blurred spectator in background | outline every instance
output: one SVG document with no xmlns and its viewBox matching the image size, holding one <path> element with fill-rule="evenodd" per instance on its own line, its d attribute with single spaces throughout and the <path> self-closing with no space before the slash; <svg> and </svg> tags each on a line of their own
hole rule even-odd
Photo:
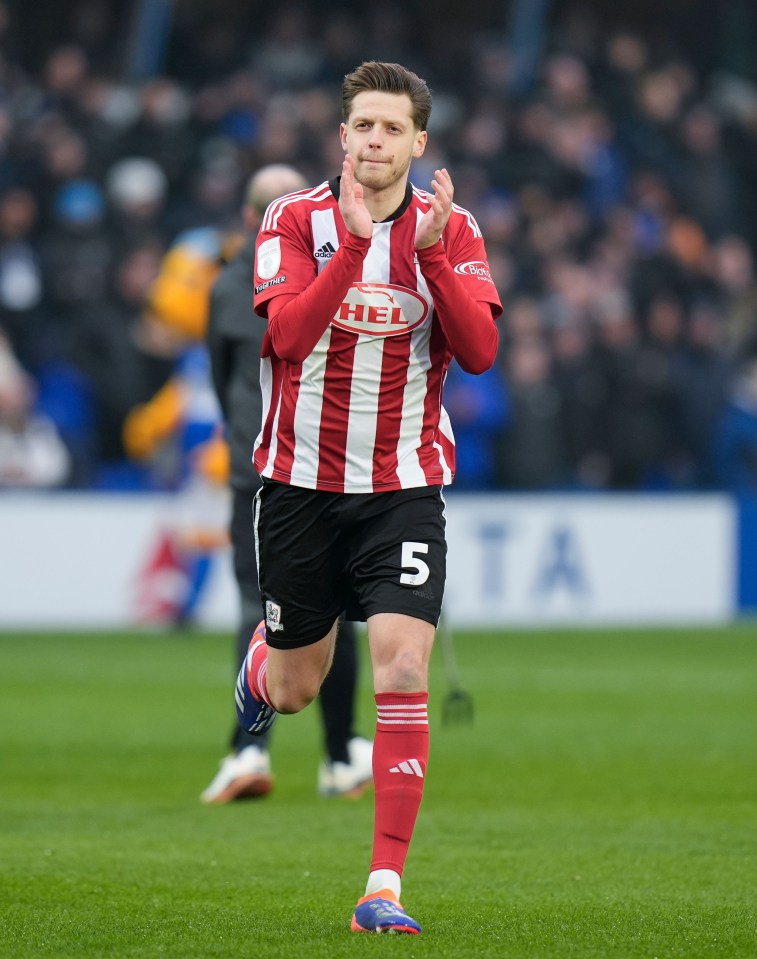
<svg viewBox="0 0 757 959">
<path fill-rule="evenodd" d="M 496 364 L 484 374 L 474 376 L 461 370 L 455 361 L 449 368 L 445 385 L 445 407 L 455 425 L 456 471 L 455 478 L 456 488 L 478 490 L 495 488 L 498 482 L 496 449 L 510 417 L 510 400 L 502 369 Z"/>
<path fill-rule="evenodd" d="M 596 304 L 598 329 L 599 363 L 605 379 L 607 398 L 605 447 L 610 465 L 609 486 L 613 488 L 659 488 L 667 485 L 668 458 L 676 440 L 675 403 L 670 364 L 664 356 L 649 347 L 642 337 L 640 325 L 635 319 L 629 297 L 623 290 L 617 290 L 608 294 Z"/>
<path fill-rule="evenodd" d="M 506 349 L 504 357 L 505 371 L 512 407 L 512 414 L 500 444 L 500 481 L 508 489 L 525 488 L 543 490 L 559 488 L 566 480 L 566 462 L 561 425 L 562 410 L 560 397 L 553 374 L 552 358 L 546 342 L 542 336 L 518 339 Z"/>
<path fill-rule="evenodd" d="M 53 199 L 49 221 L 40 245 L 40 250 L 50 311 L 64 329 L 76 321 L 79 312 L 82 308 L 105 299 L 108 293 L 108 280 L 112 270 L 115 250 L 105 225 L 106 205 L 102 190 L 92 179 L 69 180 L 58 189 Z"/>
<path fill-rule="evenodd" d="M 556 388 L 561 400 L 561 434 L 565 458 L 566 474 L 565 484 L 568 488 L 589 489 L 602 489 L 609 484 L 611 465 L 606 445 L 608 386 L 600 367 L 587 321 L 579 318 L 567 318 L 555 325 L 551 340 L 554 359 L 554 372 Z"/>
<path fill-rule="evenodd" d="M 35 387 L 30 376 L 24 372 L 14 356 L 7 340 L 0 336 L 0 488 L 49 488 L 62 485 L 68 477 L 69 463 L 67 451 L 51 420 L 35 409 Z"/>
<path fill-rule="evenodd" d="M 712 448 L 715 475 L 721 487 L 739 495 L 757 495 L 757 356 L 752 356 L 743 362 L 733 382 L 727 404 L 715 429 Z"/>
<path fill-rule="evenodd" d="M 150 393 L 134 403 L 121 420 L 123 448 L 131 461 L 142 466 L 152 485 L 175 489 L 193 483 L 204 470 L 198 468 L 202 445 L 211 440 L 220 423 L 221 412 L 213 390 L 210 365 L 204 341 L 209 309 L 209 290 L 221 267 L 226 244 L 238 244 L 238 236 L 231 239 L 212 226 L 184 232 L 178 235 L 166 254 L 154 262 L 155 269 L 143 277 L 131 306 L 139 320 L 136 326 L 140 344 L 157 353 L 165 363 L 163 380 Z"/>
<path fill-rule="evenodd" d="M 718 482 L 713 470 L 712 449 L 713 433 L 726 401 L 728 384 L 732 372 L 733 362 L 724 349 L 725 330 L 716 302 L 703 296 L 692 303 L 684 336 L 683 348 L 677 358 L 674 372 L 680 405 L 680 442 L 685 458 L 685 468 L 689 476 L 689 485 L 693 488 L 713 488 Z"/>
<path fill-rule="evenodd" d="M 120 251 L 150 241 L 167 240 L 164 223 L 162 218 L 167 198 L 168 182 L 165 174 L 157 162 L 147 157 L 129 157 L 115 163 L 107 172 L 105 186 L 111 214 L 112 241 Z"/>
<path fill-rule="evenodd" d="M 17 187 L 7 190 L 0 198 L 0 328 L 9 339 L 13 350 L 23 364 L 31 368 L 38 366 L 54 348 L 50 340 L 50 332 L 44 309 L 45 288 L 35 235 L 38 213 L 37 202 L 32 194 L 24 188 Z"/>
<path fill-rule="evenodd" d="M 68 355 L 73 365 L 84 375 L 93 404 L 93 434 L 94 460 L 90 482 L 101 487 L 155 486 L 145 471 L 134 468 L 128 460 L 122 437 L 126 417 L 135 406 L 145 403 L 160 390 L 173 374 L 179 345 L 173 335 L 144 313 L 149 292 L 158 274 L 163 251 L 160 245 L 148 241 L 121 253 L 115 261 L 110 285 L 97 300 L 81 305 L 71 319 Z"/>
<path fill-rule="evenodd" d="M 161 532 L 149 561 L 139 575 L 141 622 L 169 626 L 191 626 L 195 619 L 203 592 L 220 550 L 228 546 L 227 449 L 218 436 L 222 413 L 213 389 L 210 363 L 204 339 L 209 309 L 210 288 L 220 269 L 226 238 L 216 229 L 210 227 L 181 233 L 142 286 L 139 307 L 141 322 L 137 327 L 144 341 L 148 336 L 152 346 L 162 344 L 164 357 L 170 360 L 170 372 L 159 389 L 123 413 L 122 447 L 145 486 L 169 488 L 177 493 L 163 519 Z"/>
<path fill-rule="evenodd" d="M 719 239 L 711 250 L 711 270 L 719 298 L 726 350 L 730 356 L 739 356 L 750 348 L 757 335 L 757 277 L 755 273 L 754 254 L 741 236 L 729 234 Z"/>
</svg>

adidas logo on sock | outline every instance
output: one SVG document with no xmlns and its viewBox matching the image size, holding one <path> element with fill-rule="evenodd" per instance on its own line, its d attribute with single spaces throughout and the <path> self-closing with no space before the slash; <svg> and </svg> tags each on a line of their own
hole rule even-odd
<svg viewBox="0 0 757 959">
<path fill-rule="evenodd" d="M 402 773 L 407 775 L 416 776 L 420 778 L 424 778 L 422 768 L 418 760 L 414 758 L 409 760 L 400 762 L 398 765 L 389 769 L 389 773 Z"/>
<path fill-rule="evenodd" d="M 332 244 L 328 241 L 323 245 L 319 249 L 315 251 L 314 256 L 318 258 L 331 258 L 335 254 L 336 250 Z"/>
</svg>

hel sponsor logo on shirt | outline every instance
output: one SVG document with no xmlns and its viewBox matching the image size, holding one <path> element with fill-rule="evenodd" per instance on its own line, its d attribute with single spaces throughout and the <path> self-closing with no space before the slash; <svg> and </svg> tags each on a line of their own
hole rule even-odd
<svg viewBox="0 0 757 959">
<path fill-rule="evenodd" d="M 332 321 L 333 325 L 348 331 L 379 337 L 403 334 L 419 326 L 429 314 L 429 303 L 415 291 L 397 285 L 377 283 L 354 283 L 347 292 L 347 296 L 336 312 Z"/>
<path fill-rule="evenodd" d="M 260 244 L 257 253 L 257 269 L 258 275 L 261 279 L 265 280 L 273 278 L 279 271 L 281 263 L 281 246 L 279 237 L 273 237 Z"/>
<path fill-rule="evenodd" d="M 493 282 L 488 264 L 482 261 L 470 261 L 459 264 L 454 267 L 454 272 L 460 275 L 476 277 L 489 282 Z"/>
</svg>

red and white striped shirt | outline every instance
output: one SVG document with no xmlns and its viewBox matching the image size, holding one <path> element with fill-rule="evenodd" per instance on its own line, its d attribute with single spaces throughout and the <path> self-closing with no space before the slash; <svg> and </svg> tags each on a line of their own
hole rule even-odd
<svg viewBox="0 0 757 959">
<path fill-rule="evenodd" d="M 443 383 L 452 357 L 476 373 L 492 364 L 498 343 L 494 320 L 503 310 L 490 275 L 482 235 L 472 215 L 455 205 L 440 243 L 425 250 L 414 250 L 417 222 L 429 210 L 429 195 L 408 185 L 405 201 L 392 218 L 374 225 L 370 241 L 348 233 L 338 208 L 338 180 L 280 198 L 268 207 L 257 239 L 255 269 L 255 310 L 270 321 L 262 351 L 263 426 L 255 445 L 254 463 L 261 476 L 300 487 L 345 493 L 366 493 L 450 483 L 454 474 L 454 437 L 442 400 Z"/>
</svg>

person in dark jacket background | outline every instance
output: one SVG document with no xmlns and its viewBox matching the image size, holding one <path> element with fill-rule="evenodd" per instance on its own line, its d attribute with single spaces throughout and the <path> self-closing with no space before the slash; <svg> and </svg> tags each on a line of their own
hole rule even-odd
<svg viewBox="0 0 757 959">
<path fill-rule="evenodd" d="M 235 575 L 239 589 L 241 610 L 235 649 L 235 670 L 245 657 L 250 638 L 262 615 L 256 560 L 253 508 L 255 494 L 261 482 L 252 464 L 253 445 L 262 424 L 262 398 L 259 379 L 261 346 L 267 322 L 253 313 L 253 261 L 256 235 L 267 205 L 278 197 L 305 188 L 305 181 L 299 172 L 288 165 L 274 164 L 261 168 L 248 182 L 242 214 L 248 238 L 234 258 L 222 269 L 212 289 L 207 335 L 213 382 L 225 418 L 230 455 L 230 481 L 233 503 L 230 529 Z M 372 784 L 372 743 L 354 734 L 354 708 L 358 663 L 353 623 L 342 624 L 331 671 L 320 692 L 320 704 L 324 726 L 326 759 L 318 770 L 318 792 L 325 796 L 358 795 Z M 236 724 L 231 739 L 231 752 L 223 759 L 219 772 L 201 796 L 204 802 L 219 803 L 265 795 L 273 785 L 268 748 L 268 734 L 252 736 Z"/>
<path fill-rule="evenodd" d="M 714 469 L 719 486 L 737 495 L 749 497 L 757 494 L 757 354 L 749 354 L 742 362 L 736 372 L 728 400 L 715 427 L 712 443 Z"/>
</svg>

